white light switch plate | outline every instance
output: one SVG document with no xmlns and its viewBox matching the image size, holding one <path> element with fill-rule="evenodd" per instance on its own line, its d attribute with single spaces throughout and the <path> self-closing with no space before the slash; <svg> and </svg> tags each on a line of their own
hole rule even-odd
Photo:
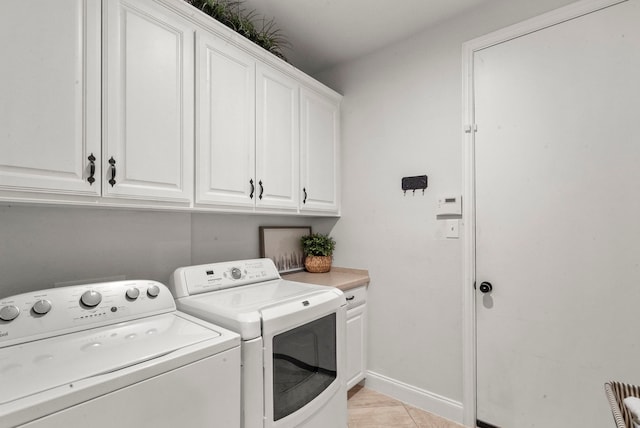
<svg viewBox="0 0 640 428">
<path fill-rule="evenodd" d="M 451 220 L 446 220 L 446 235 L 445 233 L 446 238 L 451 239 L 458 239 L 459 237 L 459 220 L 455 219 Z"/>
</svg>

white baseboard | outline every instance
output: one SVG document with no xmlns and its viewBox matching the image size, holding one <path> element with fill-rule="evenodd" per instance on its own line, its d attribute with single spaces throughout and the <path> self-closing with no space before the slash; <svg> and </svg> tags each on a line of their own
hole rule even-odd
<svg viewBox="0 0 640 428">
<path fill-rule="evenodd" d="M 445 418 L 461 424 L 463 423 L 463 408 L 462 403 L 416 387 L 385 376 L 371 371 L 367 371 L 365 381 L 365 385 L 369 388 L 420 409 L 436 414 Z"/>
</svg>

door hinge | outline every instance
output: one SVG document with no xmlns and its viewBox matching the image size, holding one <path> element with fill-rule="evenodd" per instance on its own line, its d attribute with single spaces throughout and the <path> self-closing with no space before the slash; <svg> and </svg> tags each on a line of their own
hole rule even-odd
<svg viewBox="0 0 640 428">
<path fill-rule="evenodd" d="M 477 132 L 477 124 L 474 124 L 470 125 L 465 125 L 464 130 L 465 133 Z"/>
</svg>

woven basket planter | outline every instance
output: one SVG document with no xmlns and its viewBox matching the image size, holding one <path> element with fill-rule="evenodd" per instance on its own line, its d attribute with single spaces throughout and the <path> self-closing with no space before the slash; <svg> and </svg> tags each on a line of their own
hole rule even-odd
<svg viewBox="0 0 640 428">
<path fill-rule="evenodd" d="M 308 272 L 317 273 L 322 273 L 329 272 L 331 268 L 332 258 L 331 256 L 306 256 L 305 261 L 305 267 Z"/>
</svg>

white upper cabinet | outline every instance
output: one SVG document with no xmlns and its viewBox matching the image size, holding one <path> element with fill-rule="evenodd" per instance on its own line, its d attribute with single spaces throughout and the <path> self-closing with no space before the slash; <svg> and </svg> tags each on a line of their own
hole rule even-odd
<svg viewBox="0 0 640 428">
<path fill-rule="evenodd" d="M 300 207 L 300 211 L 339 213 L 339 191 L 338 187 L 339 177 L 339 164 L 338 160 L 339 146 L 339 121 L 340 97 L 332 94 L 322 94 L 310 89 L 303 88 L 300 95 L 301 111 L 300 123 L 301 131 L 301 155 L 300 159 L 301 177 L 300 187 L 302 191 Z"/>
<path fill-rule="evenodd" d="M 257 184 L 255 178 L 255 58 L 222 40 L 204 32 L 197 32 L 197 41 L 196 134 L 196 204 L 203 205 L 245 207 L 253 208 L 255 204 Z"/>
<path fill-rule="evenodd" d="M 109 0 L 104 2 L 104 39 L 103 144 L 103 196 L 110 197 L 154 200 L 189 203 L 192 199 L 193 179 L 194 29 L 187 21 L 152 0 Z"/>
<path fill-rule="evenodd" d="M 256 208 L 271 208 L 298 210 L 299 178 L 299 83 L 287 75 L 264 64 L 257 64 L 256 118 L 256 163 L 257 195 Z"/>
<path fill-rule="evenodd" d="M 340 96 L 181 0 L 0 0 L 0 54 L 4 63 L 0 70 L 0 201 L 126 207 L 139 207 L 339 216 L 339 114 Z"/>
<path fill-rule="evenodd" d="M 3 0 L 0 5 L 0 54 L 2 61 L 0 68 L 0 191 L 46 192 L 50 194 L 84 195 L 95 196 L 100 194 L 99 180 L 90 184 L 91 164 L 90 157 L 94 158 L 94 176 L 99 179 L 101 150 L 100 133 L 100 0 L 72 0 L 38 1 L 36 8 L 33 1 Z"/>
</svg>

